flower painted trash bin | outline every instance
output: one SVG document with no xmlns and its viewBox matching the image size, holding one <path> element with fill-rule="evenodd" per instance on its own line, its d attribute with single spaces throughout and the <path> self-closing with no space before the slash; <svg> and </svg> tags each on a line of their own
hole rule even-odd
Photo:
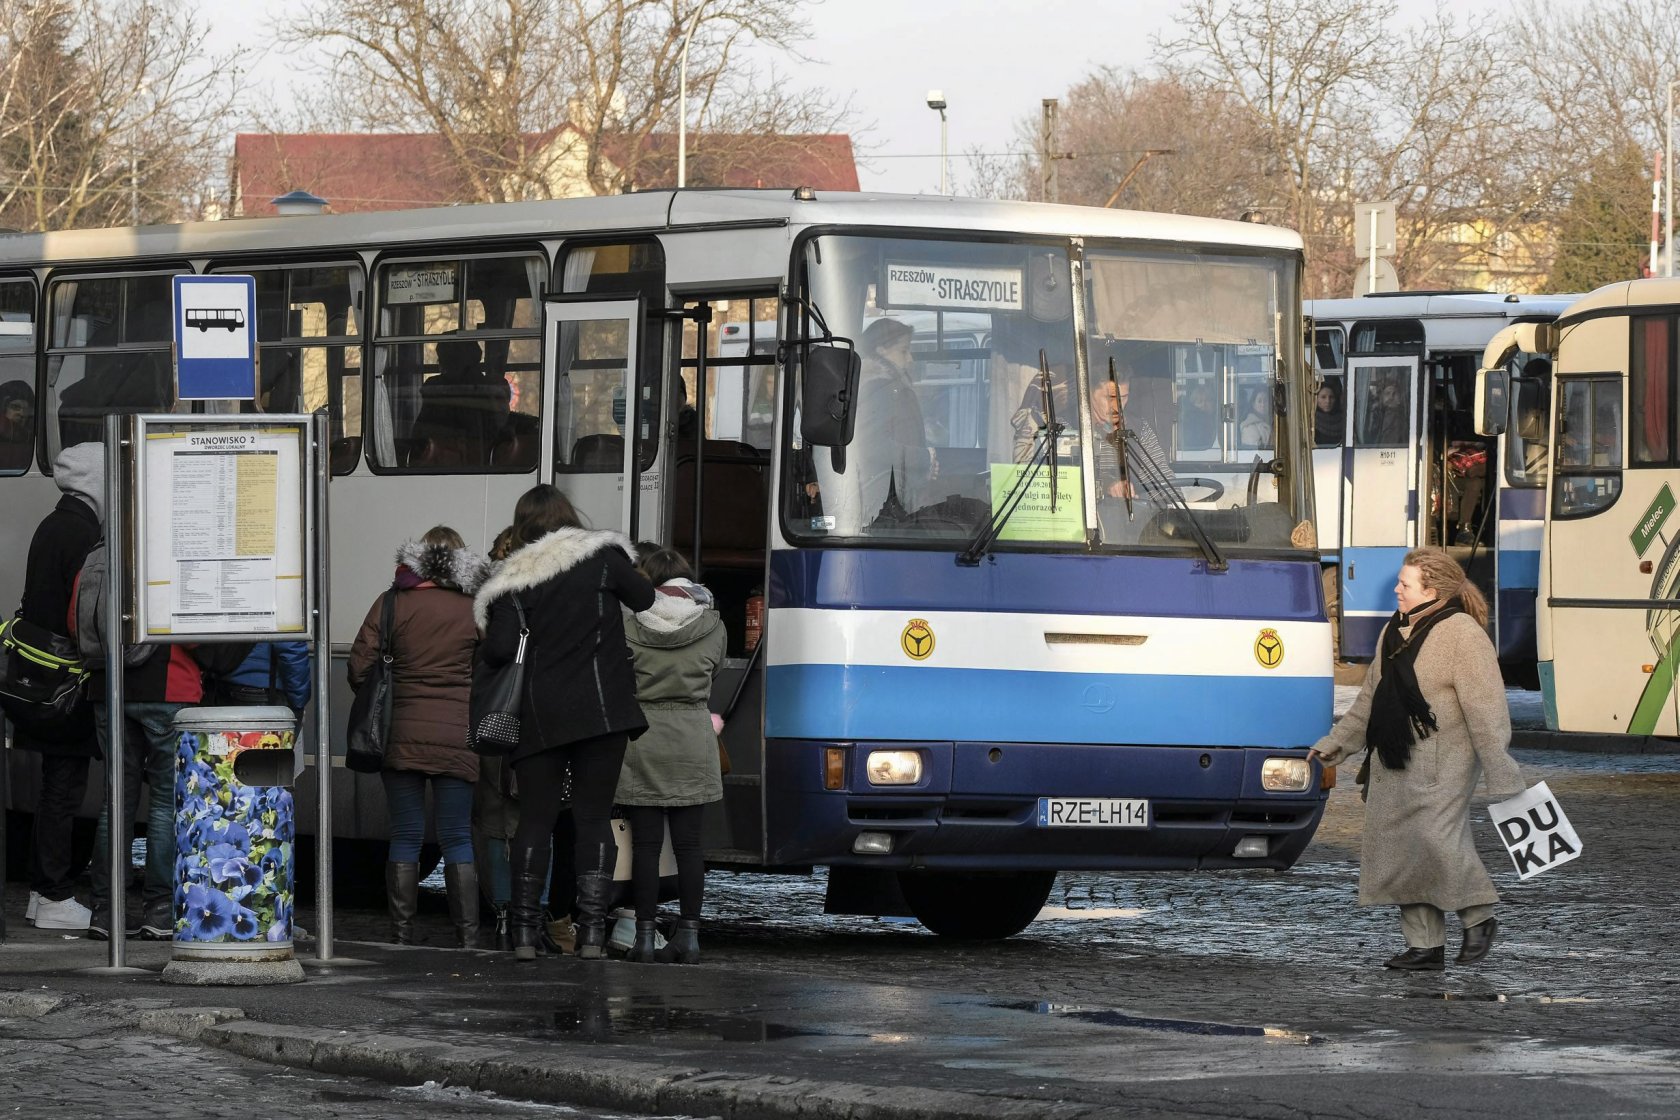
<svg viewBox="0 0 1680 1120">
<path fill-rule="evenodd" d="M 175 928 L 171 958 L 162 975 L 165 981 L 194 984 L 259 984 L 296 982 L 304 977 L 293 951 L 294 889 L 293 713 L 285 707 L 242 706 L 185 708 L 176 716 L 176 809 Z"/>
</svg>

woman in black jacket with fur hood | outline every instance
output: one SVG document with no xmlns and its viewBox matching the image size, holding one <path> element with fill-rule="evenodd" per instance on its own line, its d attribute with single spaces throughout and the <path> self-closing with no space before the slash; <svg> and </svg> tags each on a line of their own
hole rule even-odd
<svg viewBox="0 0 1680 1120">
<path fill-rule="evenodd" d="M 653 604 L 655 589 L 634 569 L 635 551 L 620 533 L 586 530 L 566 496 L 546 483 L 528 490 L 516 504 L 513 527 L 516 549 L 477 593 L 474 613 L 483 637 L 478 655 L 490 669 L 513 660 L 520 641 L 516 597 L 528 627 L 520 739 L 512 759 L 520 790 L 521 814 L 512 847 L 510 916 L 517 958 L 534 960 L 540 935 L 540 893 L 547 877 L 548 841 L 560 808 L 569 764 L 576 837 L 579 956 L 591 960 L 603 956 L 605 917 L 616 853 L 610 822 L 611 806 L 627 743 L 648 727 L 635 698 L 636 676 L 624 635 L 621 605 L 640 612 Z"/>
</svg>

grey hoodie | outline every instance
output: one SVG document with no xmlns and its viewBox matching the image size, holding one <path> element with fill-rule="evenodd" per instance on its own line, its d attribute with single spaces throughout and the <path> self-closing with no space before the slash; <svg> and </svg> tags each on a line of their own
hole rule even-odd
<svg viewBox="0 0 1680 1120">
<path fill-rule="evenodd" d="M 105 522 L 105 448 L 102 442 L 85 442 L 62 449 L 54 461 L 53 470 L 54 481 L 63 493 L 76 495 L 92 508 L 101 525 Z"/>
</svg>

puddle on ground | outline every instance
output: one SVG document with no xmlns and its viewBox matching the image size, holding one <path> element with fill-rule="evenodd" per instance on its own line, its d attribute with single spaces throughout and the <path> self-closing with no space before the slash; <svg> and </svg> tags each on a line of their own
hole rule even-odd
<svg viewBox="0 0 1680 1120">
<path fill-rule="evenodd" d="M 1582 1004 L 1598 1002 L 1597 997 L 1534 995 L 1509 995 L 1505 993 L 1484 991 L 1411 991 L 1400 993 L 1400 998 L 1452 1001 L 1512 1003 L 1557 1004 Z"/>
<path fill-rule="evenodd" d="M 1101 1025 L 1209 1036 L 1261 1037 L 1306 1044 L 1318 1044 L 1326 1040 L 1307 1033 L 1280 1028 L 1236 1025 L 1132 1015 L 1110 1008 L 1040 1001 L 994 1001 L 987 1005 L 998 1008 L 1023 1011 Z"/>
<path fill-rule="evenodd" d="M 612 1002 L 579 1001 L 561 1004 L 537 1022 L 538 1033 L 560 1033 L 598 1042 L 625 1041 L 638 1036 L 671 1035 L 728 1042 L 765 1042 L 812 1036 L 834 1036 L 839 1033 L 778 1023 L 757 1015 L 693 1010 L 679 1007 L 618 1005 Z"/>
</svg>

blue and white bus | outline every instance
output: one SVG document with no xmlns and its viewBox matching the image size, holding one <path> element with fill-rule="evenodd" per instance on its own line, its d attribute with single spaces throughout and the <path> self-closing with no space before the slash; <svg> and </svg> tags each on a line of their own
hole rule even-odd
<svg viewBox="0 0 1680 1120">
<path fill-rule="evenodd" d="M 560 485 L 593 523 L 686 550 L 719 600 L 731 643 L 716 699 L 733 768 L 706 835 L 713 866 L 797 871 L 826 865 L 833 910 L 912 914 L 942 934 L 1006 937 L 1034 918 L 1058 869 L 1289 867 L 1308 843 L 1326 796 L 1305 752 L 1331 721 L 1331 651 L 1312 530 L 1311 375 L 1301 345 L 1301 242 L 1295 233 L 1248 223 L 1029 204 L 766 190 L 683 192 L 388 213 L 265 219 L 0 238 L 0 382 L 25 381 L 39 403 L 28 444 L 0 483 L 8 516 L 0 565 L 0 603 L 17 600 L 29 532 L 57 497 L 47 470 L 62 445 L 97 436 L 106 413 L 200 410 L 171 391 L 169 277 L 183 272 L 255 275 L 261 394 L 248 409 L 331 412 L 331 642 L 341 659 L 368 605 L 388 583 L 395 544 L 443 522 L 484 548 L 508 521 L 517 495 L 538 481 Z M 385 821 L 376 783 L 335 766 L 332 788 L 340 838 L 380 838 Z M 1241 383 L 1269 430 L 1245 439 L 1234 422 L 1189 423 L 1196 385 Z M 896 318 L 913 338 L 907 366 L 890 374 L 854 352 L 877 322 Z M 1125 399 L 1126 479 L 1099 410 L 1118 390 Z M 443 340 L 478 343 L 472 374 L 439 365 Z M 31 788 L 26 760 L 12 757 L 23 803 Z M 300 782 L 300 821 L 314 820 L 308 781 Z"/>
<path fill-rule="evenodd" d="M 1485 345 L 1512 323 L 1550 323 L 1576 297 L 1503 295 L 1479 292 L 1400 292 L 1306 302 L 1314 328 L 1314 356 L 1336 423 L 1321 426 L 1313 455 L 1319 535 L 1327 564 L 1334 564 L 1341 658 L 1370 660 L 1379 632 L 1394 609 L 1393 590 L 1402 557 L 1409 548 L 1437 544 L 1452 552 L 1494 605 L 1490 625 L 1508 680 L 1534 686 L 1535 607 L 1545 480 L 1542 425 L 1550 389 L 1549 362 L 1519 351 L 1508 358 L 1523 400 L 1525 425 L 1501 442 L 1473 430 L 1475 379 Z M 1333 425 L 1341 435 L 1325 439 Z"/>
</svg>

